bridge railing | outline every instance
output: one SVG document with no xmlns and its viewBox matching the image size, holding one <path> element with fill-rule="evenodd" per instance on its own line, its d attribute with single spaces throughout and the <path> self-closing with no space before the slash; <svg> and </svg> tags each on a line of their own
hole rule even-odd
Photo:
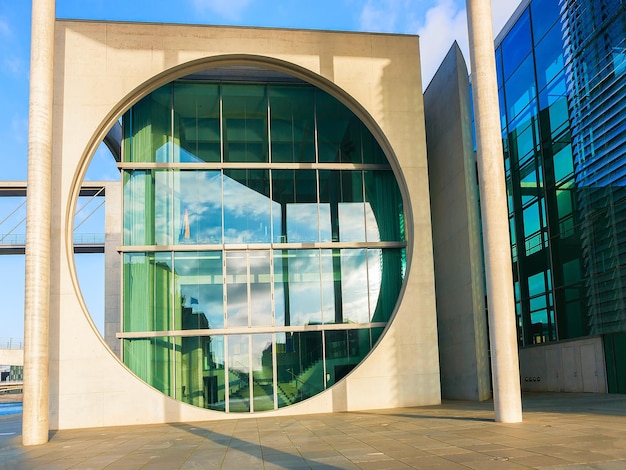
<svg viewBox="0 0 626 470">
<path fill-rule="evenodd" d="M 24 340 L 20 338 L 0 338 L 0 349 L 24 349 Z"/>
</svg>

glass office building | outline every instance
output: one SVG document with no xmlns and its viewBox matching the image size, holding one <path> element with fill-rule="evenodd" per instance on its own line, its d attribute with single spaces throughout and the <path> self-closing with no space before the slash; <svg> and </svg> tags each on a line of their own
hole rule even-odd
<svg viewBox="0 0 626 470">
<path fill-rule="evenodd" d="M 532 0 L 519 9 L 516 20 L 495 45 L 508 192 L 519 343 L 522 347 L 601 334 L 604 346 L 609 391 L 626 393 L 626 366 L 618 359 L 626 354 L 626 150 L 626 127 L 622 119 L 626 114 L 626 3 L 620 1 Z"/>
<path fill-rule="evenodd" d="M 403 198 L 389 162 L 368 128 L 340 101 L 316 87 L 276 72 L 238 68 L 193 75 L 157 89 L 131 107 L 123 117 L 123 155 L 121 164 L 123 187 L 122 360 L 136 375 L 167 395 L 195 406 L 229 412 L 254 412 L 282 408 L 315 395 L 342 379 L 369 353 L 381 335 L 395 307 L 405 275 L 405 240 Z"/>
</svg>

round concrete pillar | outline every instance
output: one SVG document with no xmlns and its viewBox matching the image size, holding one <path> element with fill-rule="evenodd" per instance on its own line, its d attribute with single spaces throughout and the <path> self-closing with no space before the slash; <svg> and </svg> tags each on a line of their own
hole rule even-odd
<svg viewBox="0 0 626 470">
<path fill-rule="evenodd" d="M 42 444 L 48 442 L 49 424 L 49 321 L 51 205 L 52 138 L 53 76 L 53 63 L 55 12 L 55 0 L 32 0 L 32 11 L 28 159 L 26 238 L 26 265 L 24 335 L 24 385 L 22 441 L 24 445 Z"/>
<path fill-rule="evenodd" d="M 490 0 L 468 0 L 466 4 L 468 17 L 477 154 L 483 228 L 483 242 L 484 246 L 493 384 L 494 402 L 496 421 L 510 423 L 522 421 L 521 398 L 514 292 L 513 287 L 510 237 L 503 157 L 502 135 L 501 131 Z"/>
</svg>

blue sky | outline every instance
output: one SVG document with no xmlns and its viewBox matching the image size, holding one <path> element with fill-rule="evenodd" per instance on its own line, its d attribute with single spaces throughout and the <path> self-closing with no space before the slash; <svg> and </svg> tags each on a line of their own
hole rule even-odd
<svg viewBox="0 0 626 470">
<path fill-rule="evenodd" d="M 468 62 L 465 1 L 455 0 L 321 0 L 314 2 L 290 0 L 177 0 L 57 0 L 57 17 L 62 18 L 252 26 L 420 34 L 423 80 L 426 85 L 454 40 L 459 42 Z M 30 0 L 0 0 L 0 102 L 3 108 L 0 114 L 1 168 L 0 180 L 26 180 L 27 164 L 28 86 L 30 35 Z M 0 337 L 23 337 L 24 256 L 0 256 L 0 297 L 3 301 L 0 310 Z M 493 26 L 496 35 L 518 5 L 520 0 L 492 0 Z M 87 304 L 95 311 L 101 311 L 103 277 L 93 276 L 89 284 L 81 284 Z M 115 174 L 105 152 L 99 152 L 94 159 L 91 175 L 93 179 L 101 179 Z M 103 269 L 99 257 L 89 256 L 80 261 L 79 270 L 88 273 Z M 0 221 L 4 220 L 19 204 L 19 200 L 0 201 Z M 21 221 L 22 212 L 18 211 L 11 219 L 0 225 L 0 235 Z M 15 233 L 24 233 L 23 223 Z"/>
</svg>

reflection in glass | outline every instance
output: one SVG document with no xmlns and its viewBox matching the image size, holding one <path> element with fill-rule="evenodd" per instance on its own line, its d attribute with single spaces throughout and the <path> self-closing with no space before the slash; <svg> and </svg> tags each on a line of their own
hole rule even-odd
<svg viewBox="0 0 626 470">
<path fill-rule="evenodd" d="M 223 276 L 222 269 L 222 252 L 177 252 L 174 259 L 175 272 L 176 292 L 180 295 L 182 304 L 182 319 L 176 325 L 176 329 L 208 329 L 224 328 Z"/>
<path fill-rule="evenodd" d="M 206 338 L 204 364 L 204 376 L 203 380 L 205 389 L 205 402 L 207 408 L 220 411 L 225 411 L 226 395 L 224 351 L 224 336 L 212 336 Z"/>
<path fill-rule="evenodd" d="M 253 411 L 262 411 L 274 409 L 274 391 L 273 368 L 272 345 L 272 334 L 259 334 L 257 335 L 252 335 L 251 364 L 252 372 L 252 383 Z"/>
<path fill-rule="evenodd" d="M 228 345 L 228 386 L 229 394 L 228 399 L 229 411 L 234 412 L 245 412 L 250 411 L 250 379 L 249 375 L 250 371 L 249 354 L 249 335 L 233 335 L 227 337 Z"/>
<path fill-rule="evenodd" d="M 330 387 L 351 372 L 354 368 L 370 350 L 370 333 L 368 329 L 360 329 L 358 330 L 350 330 L 328 331 L 324 332 L 325 346 L 326 376 L 326 387 Z"/>
<path fill-rule="evenodd" d="M 156 389 L 169 396 L 174 396 L 174 381 L 176 360 L 174 360 L 175 356 L 174 340 L 168 337 L 158 337 L 154 338 L 128 339 L 123 340 L 123 358 L 124 364 L 132 370 L 137 376 Z"/>
<path fill-rule="evenodd" d="M 279 408 L 285 407 L 311 397 L 324 390 L 324 365 L 322 359 L 322 333 L 318 331 L 295 333 L 276 333 L 276 342 L 277 395 Z"/>
<path fill-rule="evenodd" d="M 269 86 L 269 92 L 271 111 L 271 146 L 273 162 L 315 162 L 315 147 L 314 134 L 315 130 L 314 113 L 314 90 L 308 87 L 290 86 Z"/>
<path fill-rule="evenodd" d="M 174 171 L 174 222 L 178 244 L 212 244 L 221 243 L 222 237 L 222 180 L 220 171 Z"/>
<path fill-rule="evenodd" d="M 288 279 L 287 284 L 283 285 L 283 289 L 287 289 L 289 293 L 289 313 L 290 325 L 309 325 L 322 323 L 321 306 L 321 291 L 319 250 L 289 250 L 287 254 L 288 266 Z"/>
<path fill-rule="evenodd" d="M 270 252 L 266 251 L 253 251 L 249 253 L 250 279 L 250 313 L 252 326 L 272 326 L 271 280 Z"/>
<path fill-rule="evenodd" d="M 123 339 L 124 362 L 145 381 L 174 398 L 199 407 L 232 412 L 264 411 L 287 406 L 314 396 L 349 373 L 378 340 L 395 307 L 407 267 L 405 248 L 390 248 L 386 242 L 405 242 L 402 196 L 388 161 L 373 135 L 354 113 L 332 96 L 305 84 L 180 81 L 157 90 L 134 106 L 123 118 L 124 151 L 123 192 L 124 244 L 144 251 L 136 253 L 123 249 L 123 333 L 159 333 L 160 338 Z M 518 119 L 520 129 L 526 129 L 531 106 L 527 106 Z M 131 162 L 163 163 L 156 168 L 132 168 Z M 249 327 L 264 331 L 250 335 Z"/>
<path fill-rule="evenodd" d="M 226 252 L 226 284 L 227 306 L 226 310 L 228 327 L 244 326 L 248 326 L 248 286 L 247 263 L 247 253 L 238 251 L 236 252 Z"/>
<path fill-rule="evenodd" d="M 267 123 L 268 103 L 265 85 L 239 84 L 223 84 L 222 89 L 224 162 L 268 162 L 268 128 Z"/>
<path fill-rule="evenodd" d="M 215 84 L 179 82 L 174 84 L 173 95 L 174 119 L 174 162 L 217 162 L 221 161 L 220 138 L 219 103 L 219 85 Z"/>
<path fill-rule="evenodd" d="M 226 243 L 269 243 L 271 239 L 270 220 L 270 183 L 268 170 L 224 170 L 224 238 Z"/>
<path fill-rule="evenodd" d="M 125 253 L 123 257 L 124 298 L 123 330 L 131 332 L 150 331 L 170 331 L 172 315 L 179 315 L 181 307 L 180 297 L 173 294 L 172 253 L 155 252 L 157 253 Z"/>
</svg>

